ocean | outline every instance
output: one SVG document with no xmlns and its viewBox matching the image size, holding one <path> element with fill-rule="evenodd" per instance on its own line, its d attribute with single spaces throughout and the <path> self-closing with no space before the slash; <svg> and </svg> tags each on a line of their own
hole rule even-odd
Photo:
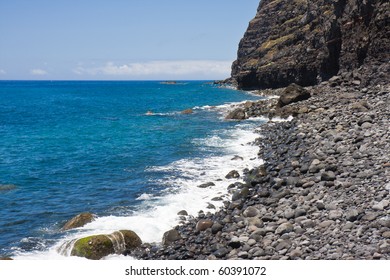
<svg viewBox="0 0 390 280">
<path fill-rule="evenodd" d="M 224 178 L 229 171 L 251 168 L 262 163 L 257 157 L 258 148 L 250 144 L 259 136 L 254 130 L 265 120 L 228 121 L 224 119 L 227 111 L 239 103 L 261 98 L 248 92 L 219 87 L 208 81 L 180 81 L 173 85 L 156 81 L 0 81 L 0 256 L 10 256 L 16 259 L 58 259 L 71 258 L 63 245 L 71 240 L 94 234 L 106 233 L 126 229 L 135 231 L 144 242 L 160 242 L 163 234 L 180 222 L 177 212 L 184 210 L 195 217 L 200 210 L 213 212 L 223 205 L 222 201 L 212 201 L 214 197 L 230 198 L 226 187 L 237 180 Z M 66 221 L 82 212 L 91 212 L 97 215 L 97 219 L 81 228 L 64 232 L 60 229 Z M 213 181 L 215 186 L 203 189 L 196 186 Z M 189 115 L 181 112 L 187 109 L 191 109 Z M 232 160 L 237 155 L 243 159 Z"/>
</svg>

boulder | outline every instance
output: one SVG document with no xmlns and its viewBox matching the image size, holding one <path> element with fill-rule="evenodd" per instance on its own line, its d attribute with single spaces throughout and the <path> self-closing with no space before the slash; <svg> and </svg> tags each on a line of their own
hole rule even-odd
<svg viewBox="0 0 390 280">
<path fill-rule="evenodd" d="M 112 241 L 105 235 L 96 235 L 94 236 L 90 236 L 82 238 L 76 241 L 72 250 L 71 253 L 72 256 L 84 257 L 88 259 L 94 260 L 98 260 L 104 257 L 115 253 Z"/>
<path fill-rule="evenodd" d="M 71 251 L 72 256 L 84 257 L 88 259 L 97 260 L 102 258 L 111 254 L 122 254 L 127 251 L 129 251 L 138 247 L 142 244 L 142 242 L 138 235 L 132 231 L 128 230 L 122 230 L 106 235 L 103 234 L 90 236 L 79 239 L 75 242 Z"/>
<path fill-rule="evenodd" d="M 188 212 L 186 210 L 182 210 L 178 212 L 177 215 L 182 216 L 188 216 Z"/>
<path fill-rule="evenodd" d="M 238 120 L 242 120 L 246 119 L 246 117 L 245 110 L 242 108 L 236 108 L 228 114 L 225 118 L 225 119 L 230 120 L 228 119 Z"/>
<path fill-rule="evenodd" d="M 225 177 L 226 179 L 239 178 L 240 176 L 241 175 L 237 172 L 239 171 L 233 170 L 229 172 Z"/>
<path fill-rule="evenodd" d="M 213 223 L 214 222 L 210 220 L 206 220 L 202 219 L 201 220 L 200 219 L 196 225 L 196 230 L 199 231 L 205 231 L 207 229 L 212 227 Z"/>
<path fill-rule="evenodd" d="M 167 245 L 169 245 L 178 240 L 182 238 L 181 237 L 179 233 L 175 228 L 164 233 L 162 240 L 162 244 L 166 246 Z"/>
<path fill-rule="evenodd" d="M 92 213 L 84 212 L 86 213 L 82 213 L 74 217 L 65 224 L 62 228 L 62 230 L 68 230 L 76 228 L 82 227 L 86 224 L 92 222 L 95 218 L 95 217 Z"/>
<path fill-rule="evenodd" d="M 296 102 L 306 100 L 310 98 L 311 96 L 309 91 L 298 85 L 293 83 L 294 84 L 291 84 L 287 87 L 285 89 L 282 93 L 280 97 L 277 105 L 278 107 L 282 107 Z"/>
<path fill-rule="evenodd" d="M 197 186 L 199 188 L 206 188 L 211 187 L 216 185 L 212 182 L 207 182 L 209 183 L 205 183 Z"/>
</svg>

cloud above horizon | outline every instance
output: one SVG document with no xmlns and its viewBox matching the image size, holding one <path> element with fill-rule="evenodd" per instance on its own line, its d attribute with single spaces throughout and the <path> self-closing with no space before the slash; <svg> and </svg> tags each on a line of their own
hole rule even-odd
<svg viewBox="0 0 390 280">
<path fill-rule="evenodd" d="M 0 75 L 5 75 L 6 73 L 7 72 L 3 69 L 0 69 Z"/>
<path fill-rule="evenodd" d="M 31 71 L 30 69 L 30 74 L 36 76 L 43 76 L 48 74 L 48 72 L 42 69 L 32 69 Z"/>
<path fill-rule="evenodd" d="M 158 60 L 160 61 L 137 62 L 125 64 L 116 64 L 112 62 L 108 62 L 104 65 L 99 67 L 88 67 L 80 66 L 74 69 L 73 72 L 79 75 L 86 75 L 95 76 L 99 75 L 108 76 L 116 76 L 132 78 L 165 77 L 169 76 L 175 78 L 192 76 L 197 77 L 201 76 L 204 77 L 226 77 L 230 75 L 231 61 L 205 60 L 190 60 L 170 61 Z"/>
</svg>

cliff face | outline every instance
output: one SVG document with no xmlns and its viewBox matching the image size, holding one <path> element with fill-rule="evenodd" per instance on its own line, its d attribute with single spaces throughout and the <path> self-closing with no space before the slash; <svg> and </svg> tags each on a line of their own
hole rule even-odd
<svg viewBox="0 0 390 280">
<path fill-rule="evenodd" d="M 350 71 L 368 63 L 378 64 L 389 61 L 390 55 L 390 2 L 385 0 L 261 0 L 256 17 L 251 21 L 245 34 L 239 45 L 237 60 L 232 64 L 232 77 L 237 83 L 240 88 L 274 88 L 287 86 L 291 83 L 296 83 L 304 86 L 313 85 L 321 81 L 327 80 L 341 71 Z"/>
</svg>

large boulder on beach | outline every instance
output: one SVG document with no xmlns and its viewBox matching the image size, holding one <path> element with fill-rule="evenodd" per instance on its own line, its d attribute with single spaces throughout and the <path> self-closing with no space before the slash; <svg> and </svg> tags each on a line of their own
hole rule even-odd
<svg viewBox="0 0 390 280">
<path fill-rule="evenodd" d="M 169 245 L 178 240 L 182 238 L 181 237 L 179 233 L 175 228 L 164 233 L 162 241 L 163 246 L 164 245 Z"/>
<path fill-rule="evenodd" d="M 138 235 L 134 232 L 129 230 L 121 230 L 113 233 L 105 235 L 105 234 L 89 236 L 79 239 L 75 242 L 71 252 L 72 256 L 84 257 L 88 259 L 97 260 L 102 258 L 111 254 L 122 254 L 126 252 L 130 251 L 140 246 L 142 242 Z"/>
<path fill-rule="evenodd" d="M 230 120 L 242 120 L 246 119 L 246 116 L 245 109 L 241 108 L 237 108 L 235 109 L 229 113 L 228 114 L 225 118 L 225 119 Z"/>
<path fill-rule="evenodd" d="M 76 228 L 82 227 L 86 224 L 91 222 L 95 219 L 95 215 L 91 214 L 93 213 L 86 212 L 84 213 L 82 213 L 74 217 L 65 223 L 65 224 L 62 228 L 62 230 L 68 230 Z"/>
<path fill-rule="evenodd" d="M 306 100 L 310 98 L 311 96 L 310 92 L 304 88 L 298 85 L 293 83 L 294 84 L 291 84 L 287 87 L 285 89 L 282 93 L 278 101 L 277 107 L 281 107 L 300 101 Z"/>
</svg>

